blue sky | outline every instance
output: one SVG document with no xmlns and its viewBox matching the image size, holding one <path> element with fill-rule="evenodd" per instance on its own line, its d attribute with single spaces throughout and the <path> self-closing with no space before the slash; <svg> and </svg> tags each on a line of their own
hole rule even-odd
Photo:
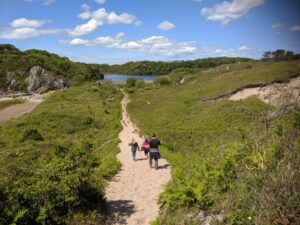
<svg viewBox="0 0 300 225">
<path fill-rule="evenodd" d="M 77 61 L 92 63 L 107 63 L 112 64 L 143 60 L 181 60 L 220 56 L 241 56 L 259 58 L 265 50 L 285 49 L 300 53 L 300 0 L 160 0 L 0 0 L 0 43 L 10 43 L 22 50 L 35 48 L 47 50 Z"/>
</svg>

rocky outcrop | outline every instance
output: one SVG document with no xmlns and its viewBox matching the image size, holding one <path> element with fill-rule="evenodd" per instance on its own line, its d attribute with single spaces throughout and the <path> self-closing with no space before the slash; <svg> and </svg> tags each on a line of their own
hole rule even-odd
<svg viewBox="0 0 300 225">
<path fill-rule="evenodd" d="M 25 82 L 27 86 L 27 91 L 30 93 L 40 93 L 38 94 L 44 93 L 51 90 L 62 89 L 66 87 L 67 87 L 67 82 L 61 79 L 57 79 L 52 72 L 48 71 L 45 69 L 39 66 L 35 66 L 31 68 L 29 72 L 29 76 L 25 79 Z"/>
<path fill-rule="evenodd" d="M 6 77 L 6 82 L 9 89 L 14 89 L 21 83 L 20 78 L 22 78 L 24 76 L 25 72 L 20 70 L 15 70 L 17 71 L 7 72 Z"/>
<path fill-rule="evenodd" d="M 53 90 L 62 89 L 68 86 L 67 81 L 60 79 L 56 78 L 56 77 L 52 72 L 47 70 L 40 66 L 33 66 L 29 72 L 23 71 L 24 70 L 8 71 L 6 74 L 6 82 L 7 88 L 6 93 L 13 93 L 21 91 L 24 92 L 27 88 L 27 92 L 31 94 L 36 93 L 41 94 Z"/>
</svg>

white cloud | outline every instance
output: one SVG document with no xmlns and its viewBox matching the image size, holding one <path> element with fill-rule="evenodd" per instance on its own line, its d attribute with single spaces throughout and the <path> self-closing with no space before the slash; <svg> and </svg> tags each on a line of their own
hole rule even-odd
<svg viewBox="0 0 300 225">
<path fill-rule="evenodd" d="M 43 4 L 47 6 L 50 5 L 56 1 L 54 0 L 44 0 L 43 3 Z"/>
<path fill-rule="evenodd" d="M 70 41 L 60 41 L 60 43 L 64 44 L 77 45 L 81 45 L 89 47 L 93 46 L 100 45 L 112 48 L 116 46 L 121 43 L 124 35 L 125 34 L 121 32 L 116 35 L 112 37 L 108 36 L 104 36 L 98 37 L 92 40 L 86 40 L 78 38 L 75 38 Z"/>
<path fill-rule="evenodd" d="M 48 6 L 55 2 L 57 0 L 41 0 L 43 3 L 43 5 Z M 23 0 L 26 2 L 32 2 L 37 1 L 39 0 Z"/>
<path fill-rule="evenodd" d="M 295 32 L 300 32 L 300 25 L 296 25 L 292 27 L 291 26 L 290 31 Z"/>
<path fill-rule="evenodd" d="M 257 53 L 258 52 L 254 49 L 251 49 L 245 46 L 242 46 L 236 49 L 230 48 L 225 48 L 213 46 L 201 46 L 203 47 L 199 47 L 199 50 L 197 56 L 200 57 L 250 57 Z M 247 49 L 244 48 L 246 47 Z"/>
<path fill-rule="evenodd" d="M 90 6 L 85 3 L 84 2 L 81 6 L 81 8 L 85 11 L 89 11 L 90 10 Z"/>
<path fill-rule="evenodd" d="M 99 26 L 98 22 L 94 19 L 89 20 L 87 23 L 80 25 L 77 26 L 69 33 L 73 36 L 79 36 L 87 34 L 92 32 L 97 29 L 98 25 Z"/>
<path fill-rule="evenodd" d="M 94 1 L 100 4 L 104 4 L 105 2 L 105 0 L 96 0 Z"/>
<path fill-rule="evenodd" d="M 240 51 L 248 51 L 252 49 L 246 46 L 242 46 L 237 49 Z"/>
<path fill-rule="evenodd" d="M 3 39 L 27 39 L 37 37 L 43 35 L 51 35 L 58 34 L 69 33 L 69 29 L 41 29 L 41 28 L 44 24 L 47 21 L 43 20 L 30 20 L 25 18 L 21 18 L 15 20 L 10 23 L 10 28 L 0 30 L 0 38 Z"/>
<path fill-rule="evenodd" d="M 84 45 L 88 46 L 89 41 L 87 40 L 83 40 L 78 38 L 74 38 L 76 39 L 72 39 L 70 42 L 70 45 Z"/>
<path fill-rule="evenodd" d="M 137 26 L 141 26 L 143 24 L 142 21 L 138 20 L 134 23 L 136 27 Z"/>
<path fill-rule="evenodd" d="M 158 25 L 158 29 L 165 31 L 170 30 L 175 28 L 175 25 L 172 23 L 168 21 L 164 21 L 162 22 Z"/>
<path fill-rule="evenodd" d="M 265 3 L 266 0 L 235 0 L 231 1 L 225 1 L 221 3 L 216 4 L 213 8 L 208 8 L 206 7 L 202 9 L 201 14 L 207 18 L 207 20 L 217 21 L 221 21 L 222 24 L 227 24 L 233 20 L 237 19 L 243 16 L 252 8 L 257 7 Z"/>
<path fill-rule="evenodd" d="M 24 18 L 20 18 L 18 19 L 17 19 L 11 22 L 10 25 L 15 28 L 29 27 L 34 28 L 38 28 L 42 26 L 45 22 L 44 20 L 31 20 Z"/>
<path fill-rule="evenodd" d="M 88 34 L 94 31 L 100 26 L 104 24 L 133 24 L 137 26 L 141 25 L 142 23 L 141 21 L 137 19 L 134 15 L 131 15 L 127 13 L 117 14 L 114 12 L 107 12 L 105 8 L 101 8 L 95 11 L 86 10 L 78 15 L 81 19 L 88 19 L 90 20 L 86 23 L 81 25 L 76 26 L 73 31 L 69 33 L 73 36 L 80 36 Z"/>
<path fill-rule="evenodd" d="M 43 35 L 50 35 L 67 33 L 69 31 L 65 29 L 40 29 L 27 27 L 23 27 L 23 28 L 10 29 L 8 30 L 0 31 L 0 38 L 3 39 L 28 39 L 37 37 Z"/>
<path fill-rule="evenodd" d="M 123 40 L 124 34 L 120 33 L 112 37 L 99 37 L 95 39 L 91 40 L 85 40 L 77 38 L 71 40 L 67 42 L 68 44 L 73 45 L 94 46 L 99 45 L 104 46 L 110 48 L 121 49 L 125 50 L 132 51 L 147 53 L 168 57 L 177 57 L 182 55 L 186 55 L 195 54 L 197 51 L 197 47 L 195 47 L 196 43 L 194 42 L 179 42 L 175 41 L 163 36 L 152 36 L 144 39 L 138 40 L 129 41 L 127 42 Z M 59 43 L 67 43 L 64 40 Z"/>
<path fill-rule="evenodd" d="M 285 25 L 284 24 L 280 22 L 275 24 L 274 23 L 271 27 L 272 29 L 276 29 L 281 28 Z"/>
<path fill-rule="evenodd" d="M 79 18 L 83 19 L 87 19 L 91 18 L 92 15 L 90 11 L 85 11 L 79 14 L 78 15 Z"/>
</svg>

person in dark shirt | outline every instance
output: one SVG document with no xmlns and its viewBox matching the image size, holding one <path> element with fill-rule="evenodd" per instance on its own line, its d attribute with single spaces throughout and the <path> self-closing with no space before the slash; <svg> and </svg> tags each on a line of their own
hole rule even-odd
<svg viewBox="0 0 300 225">
<path fill-rule="evenodd" d="M 153 158 L 155 162 L 155 170 L 159 169 L 158 168 L 158 160 L 160 157 L 160 155 L 158 147 L 160 145 L 160 141 L 157 139 L 155 134 L 153 134 L 151 139 L 150 142 L 150 147 L 149 164 L 150 168 L 153 168 Z"/>
<path fill-rule="evenodd" d="M 136 160 L 136 153 L 138 149 L 139 151 L 139 146 L 137 142 L 136 143 L 135 139 L 132 139 L 132 142 L 128 144 L 130 145 L 128 146 L 131 146 L 132 157 L 135 162 Z"/>
</svg>

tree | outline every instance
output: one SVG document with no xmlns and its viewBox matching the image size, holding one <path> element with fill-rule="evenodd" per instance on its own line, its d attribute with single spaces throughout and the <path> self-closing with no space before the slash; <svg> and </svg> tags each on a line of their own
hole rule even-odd
<svg viewBox="0 0 300 225">
<path fill-rule="evenodd" d="M 294 58 L 294 52 L 290 51 L 287 51 L 285 54 L 285 59 L 288 60 L 293 60 Z"/>
<path fill-rule="evenodd" d="M 280 61 L 284 59 L 285 57 L 285 50 L 279 49 L 277 50 L 273 52 L 272 51 L 273 57 L 276 61 Z"/>
<path fill-rule="evenodd" d="M 271 51 L 265 51 L 263 55 L 262 61 L 263 60 L 267 61 L 272 59 L 273 57 L 273 55 Z"/>
</svg>

